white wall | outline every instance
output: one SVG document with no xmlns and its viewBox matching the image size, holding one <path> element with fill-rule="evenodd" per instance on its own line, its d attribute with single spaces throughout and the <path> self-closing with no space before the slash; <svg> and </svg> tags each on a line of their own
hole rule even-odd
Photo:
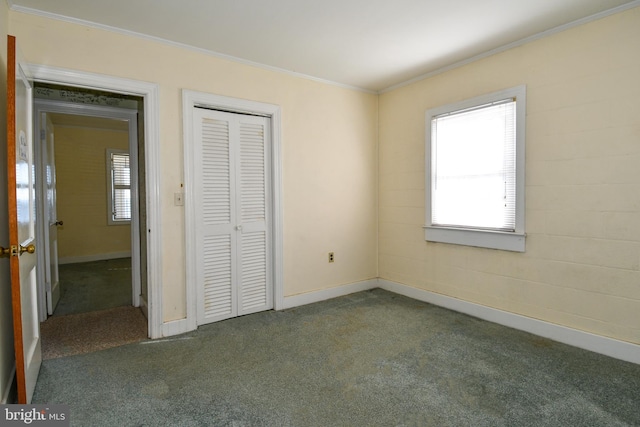
<svg viewBox="0 0 640 427">
<path fill-rule="evenodd" d="M 27 60 L 32 63 L 79 70 L 157 83 L 160 87 L 160 121 L 163 264 L 163 312 L 165 321 L 185 318 L 184 209 L 173 205 L 173 193 L 181 191 L 183 176 L 181 113 L 181 90 L 186 89 L 280 105 L 282 109 L 284 212 L 284 294 L 288 296 L 324 289 L 376 277 L 377 175 L 377 96 L 361 92 L 236 63 L 200 53 L 123 35 L 11 11 L 9 26 L 18 38 Z M 326 259 L 329 251 L 335 252 L 336 262 L 330 265 Z"/>
<path fill-rule="evenodd" d="M 380 95 L 380 179 L 379 273 L 382 278 L 426 290 L 592 333 L 640 344 L 640 24 L 640 7 L 630 10 L 536 41 Z M 522 84 L 527 86 L 526 164 L 526 253 L 519 253 L 424 242 L 425 205 L 424 178 L 425 111 L 431 108 Z"/>
</svg>

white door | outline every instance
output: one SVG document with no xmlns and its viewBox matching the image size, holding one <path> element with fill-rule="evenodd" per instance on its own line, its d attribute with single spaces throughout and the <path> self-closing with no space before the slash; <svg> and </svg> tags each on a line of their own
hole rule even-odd
<svg viewBox="0 0 640 427">
<path fill-rule="evenodd" d="M 42 113 L 42 117 L 40 122 L 42 126 L 41 133 L 43 140 L 41 141 L 42 153 L 42 159 L 44 167 L 44 174 L 45 222 L 48 226 L 48 232 L 44 235 L 48 243 L 45 241 L 45 278 L 47 309 L 48 315 L 52 315 L 60 299 L 61 291 L 59 281 L 57 234 L 57 227 L 63 225 L 63 221 L 58 220 L 57 215 L 56 192 L 56 175 L 54 149 L 54 131 L 53 124 L 48 114 Z"/>
<path fill-rule="evenodd" d="M 42 359 L 37 301 L 36 259 L 35 216 L 35 178 L 32 124 L 32 87 L 24 62 L 17 57 L 16 38 L 8 35 L 7 86 L 7 120 L 9 229 L 12 300 L 18 403 L 30 403 L 33 394 Z"/>
<path fill-rule="evenodd" d="M 200 159 L 196 164 L 194 194 L 196 198 L 197 255 L 198 325 L 273 308 L 271 269 L 270 184 L 270 133 L 268 118 L 195 108 L 194 114 L 195 158 Z"/>
</svg>

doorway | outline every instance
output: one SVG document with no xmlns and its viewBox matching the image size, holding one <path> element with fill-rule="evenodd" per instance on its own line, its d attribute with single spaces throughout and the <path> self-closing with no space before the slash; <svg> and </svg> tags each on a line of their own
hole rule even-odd
<svg viewBox="0 0 640 427">
<path fill-rule="evenodd" d="M 38 303 L 41 320 L 49 319 L 42 326 L 45 359 L 52 345 L 76 352 L 112 346 L 120 341 L 130 342 L 132 336 L 145 338 L 149 329 L 145 318 L 136 307 L 146 308 L 146 245 L 140 245 L 145 236 L 140 233 L 146 227 L 144 189 L 144 160 L 143 98 L 133 96 L 47 84 L 35 84 L 34 120 L 39 141 L 40 185 L 42 225 L 40 229 L 44 244 L 38 258 L 41 268 Z M 73 333 L 58 334 L 62 329 Z M 83 344 L 73 349 L 73 342 Z M 72 334 L 85 337 L 73 339 Z M 45 342 L 48 334 L 50 346 Z"/>
</svg>

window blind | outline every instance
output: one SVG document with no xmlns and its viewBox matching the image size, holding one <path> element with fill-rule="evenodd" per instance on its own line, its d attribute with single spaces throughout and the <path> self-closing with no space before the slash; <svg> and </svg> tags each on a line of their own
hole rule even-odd
<svg viewBox="0 0 640 427">
<path fill-rule="evenodd" d="M 432 118 L 432 225 L 512 231 L 516 229 L 516 101 L 511 98 L 471 109 L 452 112 Z"/>
<path fill-rule="evenodd" d="M 113 209 L 112 215 L 114 221 L 123 221 L 131 219 L 131 192 L 130 187 L 131 183 L 129 157 L 128 153 L 111 153 L 112 173 L 112 187 Z"/>
</svg>

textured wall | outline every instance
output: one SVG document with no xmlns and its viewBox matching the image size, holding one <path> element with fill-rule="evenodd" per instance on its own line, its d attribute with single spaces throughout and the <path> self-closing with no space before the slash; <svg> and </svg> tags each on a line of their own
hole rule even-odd
<svg viewBox="0 0 640 427">
<path fill-rule="evenodd" d="M 64 221 L 64 225 L 58 228 L 58 252 L 61 263 L 70 257 L 79 257 L 93 255 L 104 255 L 131 251 L 131 236 L 130 225 L 108 225 L 106 153 L 106 149 L 115 149 L 128 150 L 128 132 L 75 127 L 56 126 L 54 134 L 55 142 L 55 154 L 57 185 L 57 210 L 58 218 Z"/>
<path fill-rule="evenodd" d="M 640 7 L 530 43 L 396 90 L 380 95 L 380 189 L 379 274 L 383 278 L 446 295 L 590 332 L 640 344 L 640 166 L 640 83 Z M 524 254 L 424 242 L 424 171 L 425 111 L 430 108 L 521 84 L 527 85 L 526 161 L 526 251 Z"/>
</svg>

